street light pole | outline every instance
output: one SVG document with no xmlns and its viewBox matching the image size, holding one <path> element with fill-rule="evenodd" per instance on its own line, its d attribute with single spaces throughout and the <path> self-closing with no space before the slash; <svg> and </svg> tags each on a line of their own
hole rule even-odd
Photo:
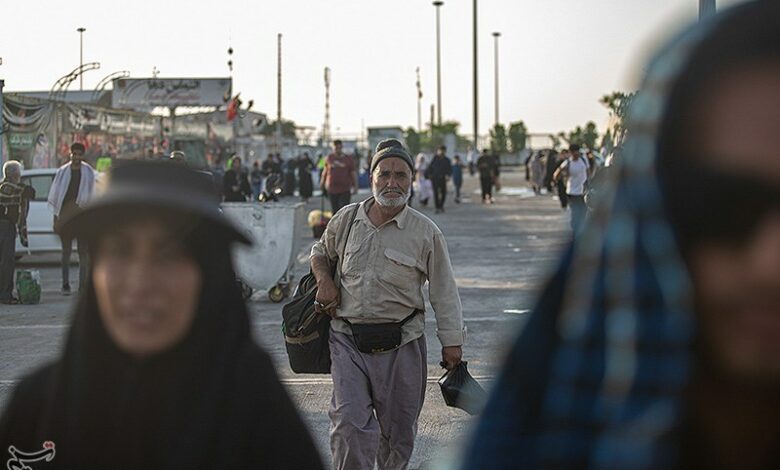
<svg viewBox="0 0 780 470">
<path fill-rule="evenodd" d="M 494 49 L 495 83 L 495 125 L 497 126 L 499 123 L 499 65 L 498 44 L 498 40 L 501 35 L 501 32 L 493 32 L 492 34 L 494 38 Z"/>
<path fill-rule="evenodd" d="M 4 148 L 5 134 L 4 136 L 6 130 L 4 122 L 3 113 L 3 107 L 4 105 L 3 100 L 3 96 L 4 80 L 0 79 L 0 164 L 5 162 Z"/>
<path fill-rule="evenodd" d="M 421 118 L 421 102 L 422 96 L 420 74 L 420 69 L 418 66 L 416 69 L 417 79 L 416 83 L 417 91 L 417 127 L 418 133 L 422 133 Z"/>
<path fill-rule="evenodd" d="M 476 153 L 478 145 L 478 38 L 477 31 L 478 33 L 477 20 L 477 0 L 473 0 L 473 103 L 474 113 L 473 117 L 474 135 L 474 150 Z"/>
<path fill-rule="evenodd" d="M 440 54 L 440 8 L 443 4 L 442 0 L 437 0 L 432 3 L 436 8 L 436 51 L 437 73 L 437 122 L 438 126 L 442 126 L 442 116 L 441 93 L 441 77 Z"/>
<path fill-rule="evenodd" d="M 281 146 L 281 133 L 282 125 L 281 121 L 282 117 L 282 67 L 281 69 L 282 54 L 281 50 L 282 44 L 282 34 L 278 32 L 278 59 L 277 63 L 278 67 L 277 74 L 277 111 L 276 134 L 277 151 Z"/>
<path fill-rule="evenodd" d="M 716 0 L 699 0 L 699 19 L 701 20 L 715 13 L 716 11 Z"/>
<path fill-rule="evenodd" d="M 78 29 L 77 27 L 77 32 L 79 32 L 80 38 L 80 67 L 83 67 L 83 34 L 86 30 L 87 29 L 83 27 L 79 27 Z M 80 78 L 80 90 L 83 91 L 83 75 L 81 75 Z"/>
</svg>

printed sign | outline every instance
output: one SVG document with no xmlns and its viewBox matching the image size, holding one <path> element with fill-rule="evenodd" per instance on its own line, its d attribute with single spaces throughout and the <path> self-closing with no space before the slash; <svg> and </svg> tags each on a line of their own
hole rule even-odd
<svg viewBox="0 0 780 470">
<path fill-rule="evenodd" d="M 222 106 L 231 95 L 232 89 L 232 82 L 230 78 L 200 78 L 132 79 L 120 78 L 113 81 L 112 106 L 118 108 L 144 110 L 160 106 L 166 107 L 189 106 Z"/>
</svg>

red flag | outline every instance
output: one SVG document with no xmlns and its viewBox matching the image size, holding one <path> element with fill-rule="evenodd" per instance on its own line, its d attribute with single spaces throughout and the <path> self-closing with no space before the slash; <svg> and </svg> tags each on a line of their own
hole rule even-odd
<svg viewBox="0 0 780 470">
<path fill-rule="evenodd" d="M 239 103 L 238 97 L 234 97 L 229 103 L 227 109 L 227 121 L 229 122 L 235 119 L 238 113 L 238 109 Z"/>
</svg>

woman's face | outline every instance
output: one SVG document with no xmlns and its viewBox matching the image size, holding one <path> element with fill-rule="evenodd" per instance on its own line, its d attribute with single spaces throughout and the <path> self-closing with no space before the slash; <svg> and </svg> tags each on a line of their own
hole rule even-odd
<svg viewBox="0 0 780 470">
<path fill-rule="evenodd" d="M 202 283 L 202 274 L 194 259 L 185 249 L 181 242 L 175 239 L 159 219 L 148 219 L 128 224 L 106 234 L 97 241 L 93 271 L 93 279 L 100 316 L 110 337 L 121 350 L 136 357 L 147 357 L 165 351 L 182 341 L 191 327 L 196 310 Z"/>
<path fill-rule="evenodd" d="M 775 201 L 774 209 L 766 212 L 748 232 L 742 242 L 732 244 L 705 240 L 693 248 L 689 256 L 689 264 L 695 284 L 701 333 L 712 360 L 730 373 L 763 381 L 780 381 L 780 245 L 780 212 Z M 691 137 L 703 154 L 709 157 L 708 166 L 727 173 L 747 176 L 765 184 L 780 187 L 780 64 L 774 63 L 770 65 L 752 67 L 730 73 L 712 85 L 698 112 L 701 117 Z"/>
</svg>

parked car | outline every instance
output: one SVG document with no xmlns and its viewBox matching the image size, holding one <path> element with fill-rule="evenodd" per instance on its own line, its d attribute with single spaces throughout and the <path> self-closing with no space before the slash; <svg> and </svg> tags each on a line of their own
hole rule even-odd
<svg viewBox="0 0 780 470">
<path fill-rule="evenodd" d="M 31 169 L 22 171 L 21 182 L 35 188 L 36 196 L 30 203 L 30 207 L 27 219 L 29 247 L 22 246 L 17 237 L 15 253 L 18 260 L 23 255 L 61 252 L 61 243 L 59 237 L 53 230 L 53 215 L 47 206 L 48 196 L 57 169 Z"/>
</svg>

